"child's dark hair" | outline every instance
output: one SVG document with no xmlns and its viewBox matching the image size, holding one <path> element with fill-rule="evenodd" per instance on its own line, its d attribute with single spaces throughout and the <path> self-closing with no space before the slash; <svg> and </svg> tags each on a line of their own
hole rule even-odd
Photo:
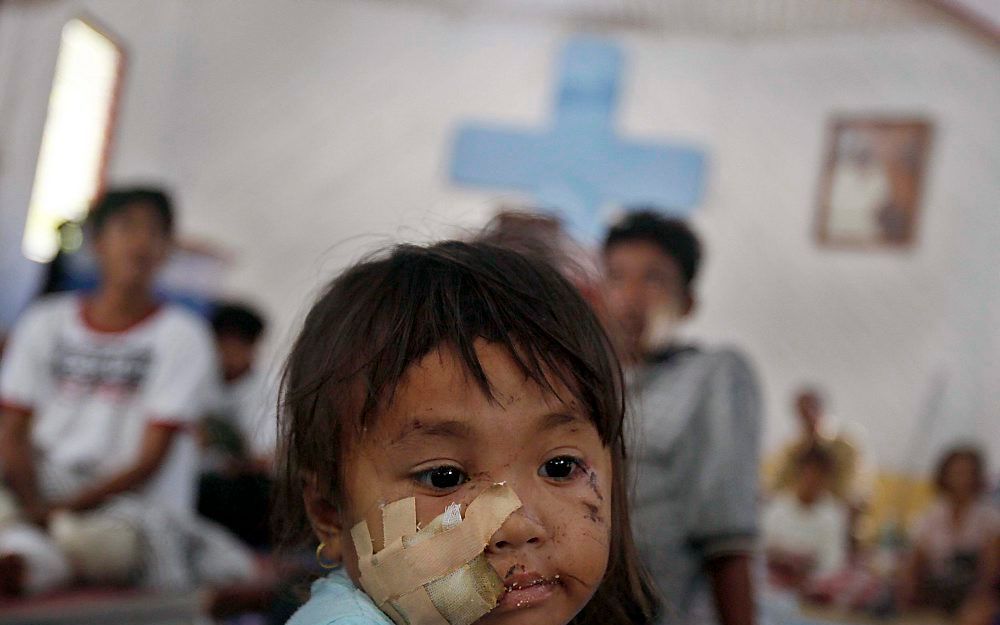
<svg viewBox="0 0 1000 625">
<path fill-rule="evenodd" d="M 651 209 L 633 209 L 609 229 L 604 244 L 605 254 L 616 245 L 639 241 L 651 243 L 657 246 L 666 254 L 677 262 L 681 270 L 685 288 L 689 290 L 696 277 L 701 264 L 702 252 L 701 244 L 696 234 L 684 221 L 666 217 Z"/>
<path fill-rule="evenodd" d="M 216 337 L 225 336 L 233 336 L 247 343 L 255 343 L 264 332 L 266 325 L 262 315 L 249 305 L 236 302 L 227 302 L 218 304 L 211 315 L 210 322 Z"/>
<path fill-rule="evenodd" d="M 835 463 L 834 456 L 828 451 L 822 447 L 817 445 L 811 445 L 796 456 L 795 460 L 796 466 L 800 471 L 809 466 L 813 466 L 819 469 L 825 474 L 831 474 L 835 468 Z"/>
<path fill-rule="evenodd" d="M 985 491 L 987 485 L 986 470 L 986 462 L 982 452 L 979 448 L 973 445 L 961 445 L 952 448 L 945 452 L 938 462 L 934 474 L 934 484 L 938 491 L 946 494 L 950 492 L 950 488 L 947 482 L 947 475 L 952 465 L 956 462 L 964 459 L 970 461 L 974 468 L 977 492 Z"/>
<path fill-rule="evenodd" d="M 162 224 L 164 234 L 170 237 L 173 233 L 174 225 L 173 204 L 167 192 L 159 188 L 147 187 L 133 187 L 108 190 L 97 199 L 90 210 L 87 220 L 87 226 L 92 234 L 97 235 L 102 231 L 109 218 L 136 204 L 144 204 L 152 207 L 156 212 Z"/>
<path fill-rule="evenodd" d="M 444 345 L 454 350 L 473 381 L 491 398 L 491 386 L 473 346 L 479 338 L 502 345 L 527 377 L 550 391 L 562 384 L 586 410 L 613 459 L 611 553 L 606 576 L 590 602 L 572 622 L 578 624 L 628 624 L 649 622 L 657 606 L 651 586 L 637 559 L 629 524 L 623 419 L 623 375 L 610 343 L 594 314 L 570 283 L 545 262 L 490 243 L 449 241 L 427 246 L 402 245 L 351 268 L 335 279 L 311 309 L 288 359 L 282 383 L 281 438 L 281 475 L 276 509 L 284 516 L 277 519 L 285 542 L 307 539 L 308 523 L 302 501 L 302 475 L 315 475 L 334 501 L 342 501 L 343 467 L 338 463 L 346 444 L 361 437 L 364 428 L 388 405 L 408 368 L 434 349 Z"/>
</svg>

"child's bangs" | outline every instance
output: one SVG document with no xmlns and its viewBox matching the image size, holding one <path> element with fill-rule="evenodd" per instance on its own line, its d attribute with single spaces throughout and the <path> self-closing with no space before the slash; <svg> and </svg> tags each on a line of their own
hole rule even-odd
<svg viewBox="0 0 1000 625">
<path fill-rule="evenodd" d="M 389 405 L 407 370 L 437 348 L 453 349 L 466 372 L 488 398 L 495 401 L 493 389 L 475 348 L 478 340 L 502 345 L 527 379 L 569 404 L 574 399 L 585 409 L 606 444 L 619 436 L 622 413 L 620 378 L 608 341 L 591 311 L 572 286 L 550 268 L 504 249 L 480 244 L 445 243 L 429 248 L 400 246 L 388 258 L 373 264 L 382 267 L 368 284 L 380 294 L 368 315 L 361 311 L 354 317 L 363 323 L 353 334 L 359 342 L 352 386 L 361 383 L 365 397 L 356 425 L 363 427 Z"/>
</svg>

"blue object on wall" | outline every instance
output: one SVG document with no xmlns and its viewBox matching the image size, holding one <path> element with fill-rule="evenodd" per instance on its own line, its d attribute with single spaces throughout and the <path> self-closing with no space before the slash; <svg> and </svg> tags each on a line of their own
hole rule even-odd
<svg viewBox="0 0 1000 625">
<path fill-rule="evenodd" d="M 576 37 L 566 45 L 561 56 L 560 81 L 552 129 L 535 131 L 471 123 L 460 127 L 454 144 L 450 178 L 458 184 L 479 187 L 514 189 L 531 194 L 542 208 L 563 217 L 571 233 L 585 241 L 597 241 L 604 228 L 600 213 L 602 206 L 611 204 L 619 206 L 640 205 L 660 207 L 674 215 L 687 216 L 698 202 L 702 192 L 705 164 L 703 152 L 692 147 L 622 140 L 614 133 L 613 118 L 619 96 L 623 54 L 618 46 L 605 40 Z"/>
</svg>

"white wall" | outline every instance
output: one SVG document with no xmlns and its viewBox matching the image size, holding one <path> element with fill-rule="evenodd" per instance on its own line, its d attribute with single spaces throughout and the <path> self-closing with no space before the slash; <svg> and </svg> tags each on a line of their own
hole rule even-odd
<svg viewBox="0 0 1000 625">
<path fill-rule="evenodd" d="M 62 26 L 72 17 L 87 16 L 124 41 L 127 54 L 127 65 L 114 148 L 109 166 L 111 177 L 119 180 L 175 183 L 172 134 L 174 105 L 177 94 L 173 71 L 177 61 L 177 36 L 183 30 L 178 23 L 180 0 L 158 0 L 154 2 L 122 2 L 118 0 L 75 0 L 69 2 L 0 3 L 0 330 L 10 325 L 12 318 L 36 290 L 41 268 L 21 255 L 21 243 Z"/>
<path fill-rule="evenodd" d="M 905 469 L 914 446 L 936 447 L 956 435 L 977 436 L 1000 447 L 1000 280 L 998 276 L 1000 136 L 1000 62 L 995 50 L 946 26 L 928 32 L 737 42 L 621 35 L 629 63 L 619 124 L 624 134 L 698 142 L 710 150 L 709 192 L 696 220 L 709 249 L 699 314 L 690 331 L 708 342 L 732 342 L 745 348 L 760 366 L 769 412 L 768 447 L 791 433 L 787 398 L 798 383 L 814 380 L 827 388 L 841 416 L 864 425 L 881 465 Z M 446 180 L 448 138 L 459 120 L 482 119 L 534 126 L 547 124 L 553 83 L 551 62 L 568 32 L 558 25 L 455 17 L 401 4 L 334 2 L 273 3 L 261 0 L 66 2 L 31 10 L 32 35 L 12 44 L 0 36 L 0 131 L 21 137 L 0 155 L 0 221 L 3 226 L 3 284 L 27 274 L 5 251 L 25 207 L 50 70 L 61 11 L 84 5 L 128 41 L 132 60 L 113 175 L 117 180 L 153 177 L 173 184 L 182 205 L 183 231 L 215 240 L 237 254 L 229 288 L 263 304 L 276 322 L 272 348 L 279 352 L 313 291 L 347 261 L 380 242 L 441 236 L 484 221 L 498 195 L 451 188 Z M 817 248 L 812 240 L 816 187 L 831 113 L 928 114 L 937 124 L 917 246 L 911 252 L 834 252 Z M 936 375 L 945 380 L 941 417 L 920 442 L 909 441 Z M 0 35 L 10 13 L 29 10 L 3 8 Z"/>
</svg>

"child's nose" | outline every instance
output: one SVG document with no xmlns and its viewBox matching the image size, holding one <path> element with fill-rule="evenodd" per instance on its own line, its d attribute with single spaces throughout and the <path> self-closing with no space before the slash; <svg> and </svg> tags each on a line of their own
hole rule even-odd
<svg viewBox="0 0 1000 625">
<path fill-rule="evenodd" d="M 543 525 L 522 509 L 512 514 L 502 526 L 493 535 L 487 548 L 487 553 L 497 553 L 517 549 L 528 545 L 537 546 L 545 542 L 545 534 Z"/>
</svg>

